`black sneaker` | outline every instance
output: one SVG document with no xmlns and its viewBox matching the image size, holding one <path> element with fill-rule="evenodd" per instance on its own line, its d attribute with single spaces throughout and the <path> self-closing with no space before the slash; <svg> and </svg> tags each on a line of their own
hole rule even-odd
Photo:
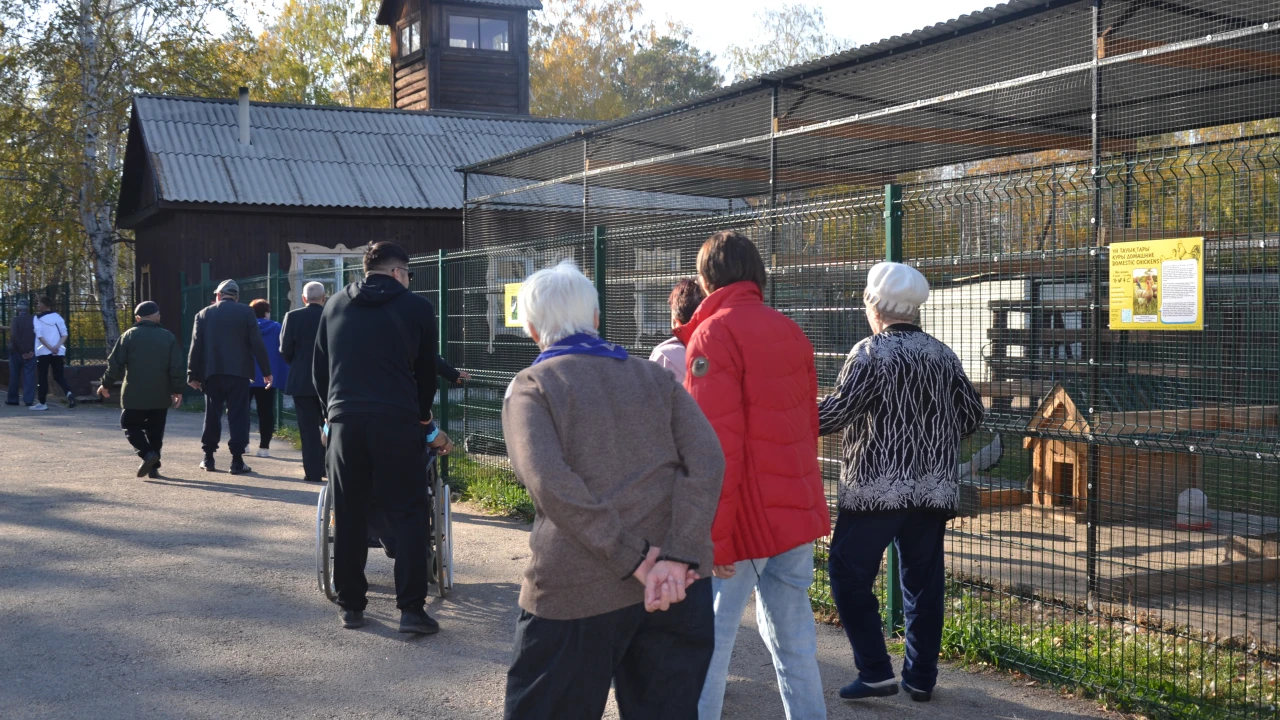
<svg viewBox="0 0 1280 720">
<path fill-rule="evenodd" d="M 151 479 L 160 479 L 161 477 L 158 467 L 150 469 L 148 476 Z"/>
<path fill-rule="evenodd" d="M 160 460 L 160 456 L 154 452 L 150 452 L 143 458 L 141 463 L 137 470 L 137 477 L 146 477 L 156 468 Z"/>
<path fill-rule="evenodd" d="M 229 469 L 230 474 L 234 475 L 249 474 L 253 469 L 245 464 L 242 456 L 234 456 Z"/>
<path fill-rule="evenodd" d="M 912 687 L 904 680 L 903 680 L 901 684 L 902 689 L 910 696 L 913 701 L 918 702 L 929 702 L 931 699 L 932 691 L 918 690 Z"/>
<path fill-rule="evenodd" d="M 67 408 L 75 408 L 77 404 L 75 397 L 72 392 L 67 392 L 66 394 L 67 404 Z"/>
<path fill-rule="evenodd" d="M 399 633 L 410 633 L 424 635 L 432 635 L 438 633 L 440 628 L 438 622 L 429 616 L 424 608 L 402 609 L 399 629 Z"/>
<path fill-rule="evenodd" d="M 863 699 L 875 697 L 885 697 L 898 694 L 899 690 L 896 680 L 891 678 L 887 680 L 869 684 L 858 679 L 840 689 L 839 694 L 842 699 Z"/>
<path fill-rule="evenodd" d="M 216 472 L 216 468 L 214 454 L 206 452 L 204 458 L 199 467 L 208 472 Z"/>
<path fill-rule="evenodd" d="M 364 626 L 364 617 L 362 611 L 354 610 L 343 610 L 341 613 L 341 624 L 344 629 L 357 629 Z"/>
</svg>

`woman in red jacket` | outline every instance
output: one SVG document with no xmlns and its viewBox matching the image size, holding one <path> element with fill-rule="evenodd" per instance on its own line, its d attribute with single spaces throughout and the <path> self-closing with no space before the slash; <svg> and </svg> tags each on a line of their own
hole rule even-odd
<svg viewBox="0 0 1280 720">
<path fill-rule="evenodd" d="M 699 704 L 700 720 L 720 718 L 729 662 L 743 612 L 753 590 L 757 591 L 757 619 L 761 634 L 772 655 L 788 720 L 826 718 L 825 704 L 816 656 L 816 629 L 807 590 L 813 581 L 813 541 L 830 533 L 830 519 L 816 453 L 818 438 L 817 385 L 813 346 L 796 323 L 764 304 L 762 292 L 767 279 L 764 264 L 754 244 L 739 233 L 719 232 L 705 242 L 696 258 L 699 282 L 707 296 L 689 322 L 674 331 L 687 347 L 685 385 L 714 427 L 726 458 L 726 471 L 711 536 L 714 544 L 715 651 Z"/>
</svg>

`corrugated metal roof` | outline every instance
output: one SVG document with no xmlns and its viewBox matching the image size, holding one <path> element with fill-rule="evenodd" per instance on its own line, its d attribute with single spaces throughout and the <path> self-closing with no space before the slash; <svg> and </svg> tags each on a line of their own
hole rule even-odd
<svg viewBox="0 0 1280 720">
<path fill-rule="evenodd" d="M 458 113 L 369 110 L 253 103 L 251 107 L 251 145 L 240 146 L 236 101 L 139 95 L 134 102 L 135 118 L 157 177 L 159 198 L 163 201 L 259 205 L 427 210 L 463 208 L 462 177 L 454 168 L 575 132 L 591 123 Z"/>
</svg>

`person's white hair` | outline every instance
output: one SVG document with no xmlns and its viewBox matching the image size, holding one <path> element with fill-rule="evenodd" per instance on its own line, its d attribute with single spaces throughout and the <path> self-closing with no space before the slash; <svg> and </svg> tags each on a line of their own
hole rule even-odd
<svg viewBox="0 0 1280 720">
<path fill-rule="evenodd" d="M 565 260 L 557 265 L 536 272 L 525 280 L 518 294 L 517 309 L 520 321 L 527 334 L 531 327 L 539 333 L 539 345 L 547 347 L 571 335 L 582 333 L 596 335 L 596 317 L 599 307 L 597 290 L 590 280 L 585 277 L 571 260 Z"/>
<path fill-rule="evenodd" d="M 305 284 L 303 288 L 303 296 L 306 301 L 311 302 L 317 302 L 326 296 L 326 290 L 323 284 L 319 282 L 313 281 Z"/>
</svg>

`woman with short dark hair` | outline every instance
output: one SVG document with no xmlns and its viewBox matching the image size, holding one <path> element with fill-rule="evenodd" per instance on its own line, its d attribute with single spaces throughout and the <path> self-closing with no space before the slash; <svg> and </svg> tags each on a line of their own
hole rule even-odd
<svg viewBox="0 0 1280 720">
<path fill-rule="evenodd" d="M 817 385 L 813 347 L 797 323 L 764 304 L 763 293 L 767 278 L 764 262 L 752 241 L 735 232 L 719 232 L 707 239 L 697 257 L 698 280 L 707 296 L 689 321 L 675 330 L 688 347 L 685 385 L 713 425 L 725 455 L 726 470 L 712 533 L 714 547 L 715 651 L 699 703 L 700 720 L 715 720 L 721 716 L 729 663 L 743 612 L 754 590 L 759 630 L 773 657 L 784 707 L 790 720 L 826 718 L 826 710 L 816 652 L 816 631 L 808 591 L 813 579 L 813 541 L 830 533 L 830 519 L 815 450 L 818 442 Z"/>
<path fill-rule="evenodd" d="M 686 347 L 674 333 L 676 329 L 689 322 L 705 296 L 695 279 L 683 279 L 676 283 L 667 301 L 671 311 L 671 325 L 673 336 L 654 348 L 648 360 L 658 364 L 674 374 L 679 382 L 683 383 L 685 374 L 686 354 Z"/>
<path fill-rule="evenodd" d="M 271 305 L 266 299 L 256 299 L 248 304 L 254 311 L 267 352 L 272 370 L 272 382 L 269 387 L 265 382 L 260 368 L 255 367 L 255 378 L 250 384 L 250 394 L 257 411 L 260 439 L 260 446 L 257 452 L 257 457 L 270 457 L 269 448 L 276 426 L 276 387 L 286 387 L 289 365 L 280 353 L 280 341 L 281 325 L 271 319 Z"/>
</svg>

